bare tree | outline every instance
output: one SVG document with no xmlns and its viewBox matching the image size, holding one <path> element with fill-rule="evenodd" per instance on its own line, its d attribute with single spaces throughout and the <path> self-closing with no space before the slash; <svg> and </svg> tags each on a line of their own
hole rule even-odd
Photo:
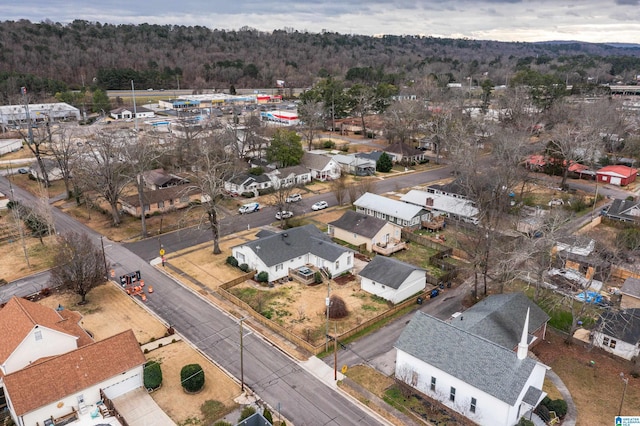
<svg viewBox="0 0 640 426">
<path fill-rule="evenodd" d="M 129 167 L 126 162 L 125 147 L 132 140 L 132 136 L 127 129 L 99 132 L 91 143 L 91 149 L 86 150 L 84 154 L 74 162 L 73 171 L 84 192 L 90 191 L 102 198 L 110 205 L 113 226 L 118 226 L 121 221 L 118 209 L 118 203 L 125 187 L 131 182 Z"/>
<path fill-rule="evenodd" d="M 148 236 L 146 224 L 146 218 L 144 194 L 144 173 L 148 171 L 158 164 L 159 159 L 163 156 L 163 151 L 155 139 L 148 136 L 144 137 L 140 137 L 136 134 L 130 143 L 125 145 L 123 154 L 128 160 L 130 167 L 126 172 L 129 181 L 135 181 L 137 190 L 138 200 L 141 207 L 141 233 L 143 239 Z"/>
<path fill-rule="evenodd" d="M 219 245 L 220 231 L 219 214 L 220 202 L 225 195 L 225 182 L 233 178 L 238 172 L 239 168 L 232 150 L 225 146 L 222 141 L 212 136 L 197 139 L 195 146 L 197 160 L 194 164 L 194 171 L 190 175 L 191 184 L 187 187 L 197 189 L 201 194 L 203 209 L 212 232 L 213 248 L 213 254 L 220 254 L 221 250 Z"/>
<path fill-rule="evenodd" d="M 420 123 L 426 112 L 422 101 L 406 100 L 392 102 L 386 111 L 384 120 L 385 122 L 385 131 L 387 139 L 391 143 L 398 141 L 404 143 L 414 138 L 419 128 Z"/>
<path fill-rule="evenodd" d="M 308 150 L 311 150 L 313 146 L 313 141 L 316 135 L 316 131 L 322 127 L 324 122 L 324 117 L 325 105 L 320 101 L 311 99 L 303 103 L 298 108 L 298 114 L 301 121 L 301 131 L 307 141 Z"/>
<path fill-rule="evenodd" d="M 67 198 L 69 198 L 73 195 L 72 186 L 73 186 L 71 170 L 72 166 L 73 158 L 78 155 L 78 143 L 81 143 L 76 138 L 72 130 L 68 128 L 61 128 L 50 145 L 50 151 L 60 171 L 65 187 L 67 194 Z"/>
<path fill-rule="evenodd" d="M 339 178 L 335 179 L 330 182 L 330 186 L 331 190 L 336 198 L 339 206 L 343 204 L 347 188 L 346 178 L 343 174 Z"/>
<path fill-rule="evenodd" d="M 89 234 L 70 232 L 58 236 L 56 253 L 54 257 L 55 267 L 51 269 L 50 282 L 51 287 L 65 287 L 82 297 L 78 304 L 85 304 L 87 295 L 91 289 L 106 282 L 106 274 L 109 266 L 101 251 L 91 240 Z"/>
</svg>

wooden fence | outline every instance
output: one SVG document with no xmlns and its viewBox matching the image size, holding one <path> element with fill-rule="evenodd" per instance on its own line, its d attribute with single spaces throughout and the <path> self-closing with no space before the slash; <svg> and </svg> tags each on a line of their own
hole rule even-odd
<svg viewBox="0 0 640 426">
<path fill-rule="evenodd" d="M 240 277 L 223 284 L 218 287 L 218 291 L 219 295 L 236 306 L 244 310 L 256 321 L 300 347 L 309 352 L 316 355 L 325 350 L 325 341 L 315 346 L 301 337 L 282 326 L 258 313 L 248 304 L 227 290 L 245 280 Z M 421 297 L 426 298 L 429 292 L 421 292 L 375 317 L 370 319 L 347 331 L 338 336 L 338 340 L 344 340 L 356 334 L 370 326 L 393 315 L 399 311 L 409 306 L 417 303 L 417 297 Z M 248 278 L 251 278 L 252 274 L 248 274 Z"/>
</svg>

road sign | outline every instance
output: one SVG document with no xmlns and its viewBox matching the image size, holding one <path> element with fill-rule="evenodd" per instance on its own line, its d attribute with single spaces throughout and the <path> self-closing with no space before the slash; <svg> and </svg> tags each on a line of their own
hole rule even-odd
<svg viewBox="0 0 640 426">
<path fill-rule="evenodd" d="M 165 249 L 163 248 L 162 247 L 159 251 L 160 256 L 164 256 L 165 254 Z"/>
<path fill-rule="evenodd" d="M 348 368 L 346 364 L 342 366 L 341 372 L 344 374 L 346 374 Z"/>
</svg>

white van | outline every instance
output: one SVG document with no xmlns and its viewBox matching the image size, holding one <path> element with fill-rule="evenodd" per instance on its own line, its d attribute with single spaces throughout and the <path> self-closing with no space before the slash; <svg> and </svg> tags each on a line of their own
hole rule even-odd
<svg viewBox="0 0 640 426">
<path fill-rule="evenodd" d="M 254 212 L 259 211 L 260 207 L 259 203 L 256 202 L 245 204 L 239 208 L 239 213 L 242 214 L 250 213 Z"/>
</svg>

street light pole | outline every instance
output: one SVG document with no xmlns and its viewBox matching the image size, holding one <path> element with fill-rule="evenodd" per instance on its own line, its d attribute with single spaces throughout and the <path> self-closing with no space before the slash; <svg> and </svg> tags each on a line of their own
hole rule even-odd
<svg viewBox="0 0 640 426">
<path fill-rule="evenodd" d="M 325 348 L 325 352 L 329 351 L 328 350 L 329 332 L 329 322 L 330 300 L 330 284 L 328 280 L 328 291 L 326 301 L 325 303 L 326 307 L 326 327 Z"/>
<path fill-rule="evenodd" d="M 629 379 L 624 376 L 624 373 L 621 372 L 620 375 L 621 378 L 624 383 L 624 386 L 622 396 L 618 413 L 618 416 L 621 416 L 622 409 L 626 392 L 627 387 Z"/>
</svg>

